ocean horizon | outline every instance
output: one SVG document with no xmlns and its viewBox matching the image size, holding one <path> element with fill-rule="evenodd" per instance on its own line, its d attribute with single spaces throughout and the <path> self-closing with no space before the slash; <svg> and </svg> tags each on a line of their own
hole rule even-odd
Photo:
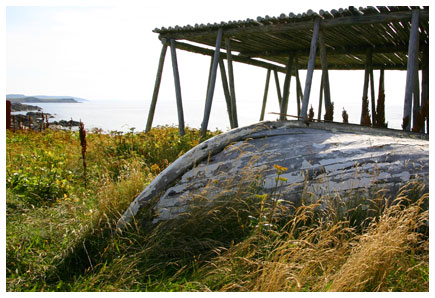
<svg viewBox="0 0 435 298">
<path fill-rule="evenodd" d="M 150 105 L 150 101 L 114 100 L 91 100 L 86 102 L 76 103 L 28 103 L 42 108 L 44 113 L 48 113 L 55 116 L 48 121 L 71 120 L 82 121 L 88 131 L 98 127 L 105 132 L 118 131 L 127 132 L 133 130 L 137 132 L 145 130 Z M 157 103 L 153 122 L 153 126 L 160 126 L 169 125 L 178 126 L 177 109 L 175 101 L 163 99 Z M 262 100 L 238 100 L 237 105 L 239 127 L 259 122 Z M 217 98 L 213 102 L 208 128 L 210 130 L 217 130 L 228 131 L 230 127 L 225 100 Z M 183 100 L 183 108 L 185 125 L 194 128 L 201 128 L 204 110 L 204 100 L 197 100 Z M 389 128 L 401 129 L 403 107 L 386 103 L 386 119 Z M 352 103 L 346 102 L 346 110 L 349 116 L 349 122 L 358 124 L 360 115 L 361 103 Z M 277 120 L 278 116 L 270 113 L 279 112 L 277 100 L 269 99 L 267 105 L 264 120 Z M 344 105 L 339 102 L 335 102 L 334 121 L 342 121 L 341 115 Z M 289 104 L 288 114 L 296 115 L 296 106 Z M 317 118 L 317 107 L 313 105 L 314 110 Z"/>
</svg>

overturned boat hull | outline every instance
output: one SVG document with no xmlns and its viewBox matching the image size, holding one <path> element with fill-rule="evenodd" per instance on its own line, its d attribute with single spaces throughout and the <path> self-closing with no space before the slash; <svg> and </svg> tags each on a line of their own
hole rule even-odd
<svg viewBox="0 0 435 298">
<path fill-rule="evenodd" d="M 118 227 L 121 228 L 144 207 L 152 208 L 155 215 L 154 222 L 173 218 L 186 211 L 195 196 L 202 195 L 212 198 L 225 191 L 229 192 L 241 183 L 248 183 L 254 180 L 261 181 L 261 191 L 270 192 L 279 190 L 285 200 L 297 203 L 305 192 L 318 197 L 335 194 L 345 197 L 350 193 L 365 193 L 369 191 L 378 190 L 393 194 L 402 186 L 413 180 L 421 181 L 428 185 L 429 173 L 429 144 L 427 136 L 394 130 L 376 129 L 354 125 L 331 123 L 305 123 L 298 121 L 284 121 L 282 122 L 264 122 L 232 130 L 208 140 L 192 149 L 177 160 L 155 178 L 152 182 L 133 202 L 119 221 Z"/>
</svg>

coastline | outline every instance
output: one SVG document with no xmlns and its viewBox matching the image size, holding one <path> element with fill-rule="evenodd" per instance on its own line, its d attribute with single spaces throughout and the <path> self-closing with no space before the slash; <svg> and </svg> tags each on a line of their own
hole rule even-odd
<svg viewBox="0 0 435 298">
<path fill-rule="evenodd" d="M 72 119 L 68 120 L 48 121 L 56 117 L 49 113 L 44 113 L 43 108 L 39 107 L 40 106 L 26 104 L 19 102 L 11 102 L 11 128 L 14 132 L 16 130 L 27 129 L 31 129 L 37 131 L 41 131 L 48 128 L 55 129 L 63 129 L 61 130 L 71 129 L 80 125 L 80 122 Z"/>
</svg>

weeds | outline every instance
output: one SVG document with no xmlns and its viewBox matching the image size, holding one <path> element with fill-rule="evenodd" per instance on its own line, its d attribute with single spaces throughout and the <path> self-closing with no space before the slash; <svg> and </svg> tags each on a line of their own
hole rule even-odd
<svg viewBox="0 0 435 298">
<path fill-rule="evenodd" d="M 122 234 L 114 233 L 117 220 L 131 202 L 157 173 L 199 141 L 199 131 L 186 129 L 186 135 L 180 138 L 177 128 L 161 127 L 144 134 L 134 133 L 106 135 L 96 132 L 87 134 L 88 188 L 84 187 L 78 132 L 7 132 L 7 163 L 6 286 L 8 291 L 429 291 L 428 195 L 421 184 L 415 183 L 403 187 L 397 197 L 387 205 L 381 191 L 365 199 L 350 195 L 346 199 L 331 194 L 306 200 L 296 207 L 283 202 L 280 184 L 285 182 L 282 175 L 287 169 L 278 165 L 274 166 L 276 186 L 270 194 L 261 191 L 261 174 L 250 172 L 233 184 L 231 192 L 223 185 L 214 185 L 192 198 L 190 208 L 176 219 L 160 222 L 155 225 L 141 223 L 139 218 L 134 219 Z M 242 181 L 249 178 L 259 183 Z"/>
<path fill-rule="evenodd" d="M 326 109 L 325 115 L 324 116 L 324 120 L 328 122 L 332 122 L 333 120 L 334 108 L 334 104 L 335 103 L 331 102 Z"/>
<path fill-rule="evenodd" d="M 388 124 L 386 123 L 385 122 L 385 92 L 382 84 L 381 84 L 378 95 L 375 117 L 375 122 L 374 127 L 387 128 Z"/>
<path fill-rule="evenodd" d="M 83 166 L 83 176 L 85 188 L 87 187 L 86 171 L 87 167 L 86 160 L 86 151 L 87 147 L 86 136 L 86 129 L 85 131 L 83 122 L 80 121 L 79 134 L 81 149 L 82 158 Z"/>
<path fill-rule="evenodd" d="M 200 270 L 209 289 L 220 291 L 399 291 L 428 291 L 427 272 L 428 265 L 428 235 L 420 229 L 427 225 L 428 213 L 421 207 L 428 198 L 426 193 L 410 205 L 400 193 L 394 203 L 384 211 L 379 218 L 373 217 L 368 225 L 361 230 L 359 224 L 351 224 L 348 216 L 339 220 L 335 209 L 329 208 L 319 211 L 320 202 L 301 206 L 295 209 L 284 224 L 274 226 L 271 230 L 256 229 L 247 239 L 231 247 Z"/>
<path fill-rule="evenodd" d="M 361 120 L 360 124 L 364 126 L 371 126 L 371 120 L 369 110 L 369 102 L 367 96 L 364 96 L 362 100 L 362 105 Z M 373 113 L 375 112 L 373 111 L 372 111 Z"/>
<path fill-rule="evenodd" d="M 416 117 L 416 121 L 415 125 L 412 129 L 412 131 L 417 132 L 424 132 L 425 121 L 427 121 L 429 116 L 429 101 L 425 102 L 419 111 Z"/>
<path fill-rule="evenodd" d="M 310 122 L 313 122 L 314 118 L 314 111 L 312 105 L 311 106 L 309 110 L 308 116 L 308 120 L 306 121 Z"/>
<path fill-rule="evenodd" d="M 344 123 L 349 123 L 348 119 L 348 115 L 345 109 L 343 108 L 342 114 L 343 122 Z"/>
<path fill-rule="evenodd" d="M 7 290 L 12 291 L 49 290 L 81 290 L 79 284 L 85 284 L 91 273 L 98 274 L 102 265 L 109 259 L 117 260 L 114 256 L 106 259 L 108 251 L 114 252 L 111 225 L 158 172 L 199 141 L 199 131 L 186 128 L 186 136 L 180 137 L 176 128 L 168 127 L 157 127 L 147 134 L 142 133 L 121 135 L 116 139 L 98 132 L 87 134 L 87 179 L 88 187 L 84 188 L 83 170 L 81 162 L 80 137 L 78 132 L 46 130 L 42 132 L 25 131 L 7 132 L 7 160 L 6 171 L 7 205 L 7 256 L 6 260 Z M 91 261 L 94 270 L 89 270 Z M 87 291 L 93 288 L 86 284 Z"/>
</svg>

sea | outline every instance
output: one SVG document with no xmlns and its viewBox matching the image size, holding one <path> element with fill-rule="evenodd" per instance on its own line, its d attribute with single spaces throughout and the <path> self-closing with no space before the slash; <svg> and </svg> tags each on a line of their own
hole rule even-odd
<svg viewBox="0 0 435 298">
<path fill-rule="evenodd" d="M 44 113 L 48 113 L 55 116 L 48 121 L 71 120 L 82 121 L 88 131 L 98 127 L 107 133 L 115 131 L 122 132 L 137 131 L 144 131 L 148 116 L 150 101 L 108 100 L 93 100 L 79 103 L 32 103 L 42 108 Z M 262 99 L 252 100 L 242 99 L 237 102 L 239 128 L 259 121 L 261 111 Z M 178 127 L 177 108 L 175 100 L 161 100 L 156 107 L 153 126 L 173 125 Z M 201 128 L 204 111 L 204 99 L 190 100 L 183 99 L 183 109 L 185 125 L 194 128 Z M 208 129 L 215 130 L 228 131 L 230 127 L 225 99 L 217 99 L 213 101 Z M 334 121 L 341 121 L 341 114 L 345 105 L 351 123 L 359 123 L 361 110 L 361 102 L 352 103 L 335 101 L 334 116 Z M 386 104 L 386 117 L 389 128 L 401 129 L 403 107 L 398 105 L 390 105 Z M 264 120 L 276 120 L 279 116 L 273 113 L 279 112 L 278 103 L 269 98 L 266 109 Z M 296 104 L 291 105 L 287 114 L 296 115 Z M 318 107 L 313 107 L 316 115 Z"/>
</svg>

